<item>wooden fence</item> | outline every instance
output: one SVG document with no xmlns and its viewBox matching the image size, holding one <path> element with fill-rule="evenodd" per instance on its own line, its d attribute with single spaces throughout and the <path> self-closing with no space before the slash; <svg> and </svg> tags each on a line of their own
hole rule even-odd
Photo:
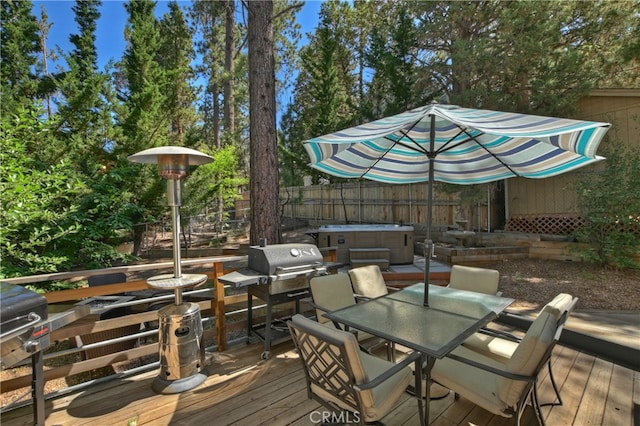
<svg viewBox="0 0 640 426">
<path fill-rule="evenodd" d="M 315 226 L 327 223 L 360 223 L 425 225 L 429 206 L 427 199 L 427 183 L 391 185 L 367 181 L 321 185 L 288 187 L 281 188 L 280 195 L 283 216 L 306 220 Z M 443 185 L 436 183 L 434 191 L 433 212 L 433 224 L 440 226 L 454 226 L 459 222 L 465 229 L 486 230 L 492 227 L 488 214 L 492 201 L 491 185 L 487 185 L 480 189 L 478 201 L 464 201 L 457 192 L 450 194 L 441 189 Z"/>
</svg>

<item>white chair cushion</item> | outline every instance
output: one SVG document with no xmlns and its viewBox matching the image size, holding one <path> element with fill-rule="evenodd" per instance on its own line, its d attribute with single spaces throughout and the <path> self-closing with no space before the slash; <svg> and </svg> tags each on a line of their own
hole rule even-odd
<svg viewBox="0 0 640 426">
<path fill-rule="evenodd" d="M 353 288 L 355 293 L 361 295 L 371 298 L 379 297 L 388 294 L 388 290 L 383 276 L 378 265 L 368 265 L 349 270 L 349 274 Z"/>
<path fill-rule="evenodd" d="M 505 363 L 509 360 L 516 349 L 519 343 L 502 338 L 492 336 L 478 332 L 469 337 L 463 342 L 463 346 L 476 351 L 480 352 L 484 355 Z"/>
<path fill-rule="evenodd" d="M 496 270 L 458 265 L 452 265 L 449 286 L 453 288 L 495 295 L 498 291 L 499 279 L 499 272 Z"/>
<path fill-rule="evenodd" d="M 532 324 L 506 365 L 508 372 L 525 375 L 529 375 L 533 374 L 540 363 L 546 351 L 553 342 L 554 337 L 557 327 L 557 319 L 552 311 L 556 310 L 551 307 L 548 311 L 545 307 Z M 512 380 L 505 378 L 501 378 L 498 396 L 511 407 L 516 405 L 522 392 L 526 386 L 526 382 Z"/>
<path fill-rule="evenodd" d="M 511 341 L 503 338 L 488 335 L 484 333 L 475 333 L 463 342 L 463 345 L 471 349 L 481 352 L 483 355 L 494 358 L 502 362 L 505 362 L 510 359 L 518 346 L 518 342 Z M 560 316 L 569 306 L 573 299 L 570 294 L 561 293 L 543 307 L 540 312 L 546 311 L 552 315 L 556 321 L 559 320 Z"/>
<path fill-rule="evenodd" d="M 380 419 L 389 412 L 392 407 L 409 385 L 413 379 L 413 373 L 409 366 L 402 370 L 379 385 L 368 391 L 361 392 L 366 411 L 364 417 L 364 422 L 372 422 Z M 361 352 L 360 356 L 366 371 L 367 376 L 371 380 L 393 367 L 394 364 L 383 359 Z M 373 398 L 373 404 L 368 403 L 369 397 Z"/>
<path fill-rule="evenodd" d="M 571 295 L 564 293 L 560 293 L 543 307 L 542 311 L 546 310 L 551 313 L 555 316 L 556 321 L 560 319 L 560 317 L 565 310 L 567 310 L 573 299 Z"/>
<path fill-rule="evenodd" d="M 313 300 L 315 304 L 329 311 L 333 311 L 339 309 L 352 305 L 356 303 L 353 293 L 349 276 L 347 273 L 338 273 L 328 275 L 315 277 L 310 280 L 310 288 Z M 316 309 L 317 322 L 324 323 L 331 321 L 324 316 L 325 311 Z"/>
<path fill-rule="evenodd" d="M 445 357 L 436 361 L 431 372 L 431 378 L 440 384 L 455 391 L 463 397 L 495 414 L 507 417 L 511 416 L 503 411 L 508 407 L 498 396 L 500 376 L 466 364 Z M 505 370 L 505 364 L 484 356 L 477 352 L 461 346 L 455 349 L 452 353 L 499 369 Z"/>
</svg>

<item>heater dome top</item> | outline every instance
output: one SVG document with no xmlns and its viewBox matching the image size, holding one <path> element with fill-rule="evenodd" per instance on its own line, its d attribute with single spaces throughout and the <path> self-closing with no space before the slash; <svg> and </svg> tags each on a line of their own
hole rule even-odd
<svg viewBox="0 0 640 426">
<path fill-rule="evenodd" d="M 129 161 L 137 163 L 150 164 L 158 164 L 159 162 L 158 156 L 176 155 L 177 156 L 187 156 L 189 165 L 199 165 L 208 163 L 214 160 L 212 157 L 199 151 L 190 148 L 175 146 L 164 146 L 162 147 L 156 147 L 141 151 L 128 157 Z"/>
</svg>

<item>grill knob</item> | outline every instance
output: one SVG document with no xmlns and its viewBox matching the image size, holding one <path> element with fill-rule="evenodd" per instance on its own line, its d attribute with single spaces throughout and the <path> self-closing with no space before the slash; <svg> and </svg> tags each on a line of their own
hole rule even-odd
<svg viewBox="0 0 640 426">
<path fill-rule="evenodd" d="M 24 347 L 25 351 L 29 353 L 34 353 L 38 351 L 40 347 L 40 342 L 38 341 L 34 341 L 30 340 L 26 342 L 25 341 Z"/>
<path fill-rule="evenodd" d="M 295 257 L 299 257 L 300 255 L 300 251 L 298 249 L 294 248 L 293 247 L 290 251 L 291 256 Z"/>
</svg>

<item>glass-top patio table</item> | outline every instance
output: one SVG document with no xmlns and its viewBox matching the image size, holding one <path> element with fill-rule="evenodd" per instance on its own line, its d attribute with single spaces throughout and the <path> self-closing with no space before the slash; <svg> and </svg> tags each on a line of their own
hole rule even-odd
<svg viewBox="0 0 640 426">
<path fill-rule="evenodd" d="M 424 284 L 418 283 L 403 290 L 324 314 L 331 320 L 371 334 L 420 352 L 425 359 L 424 372 L 428 384 L 430 377 L 430 372 L 436 360 L 444 357 L 468 337 L 486 325 L 512 303 L 514 299 L 431 285 L 429 287 L 429 306 L 423 306 L 424 294 Z M 425 418 L 428 424 L 430 386 L 426 386 Z"/>
</svg>

